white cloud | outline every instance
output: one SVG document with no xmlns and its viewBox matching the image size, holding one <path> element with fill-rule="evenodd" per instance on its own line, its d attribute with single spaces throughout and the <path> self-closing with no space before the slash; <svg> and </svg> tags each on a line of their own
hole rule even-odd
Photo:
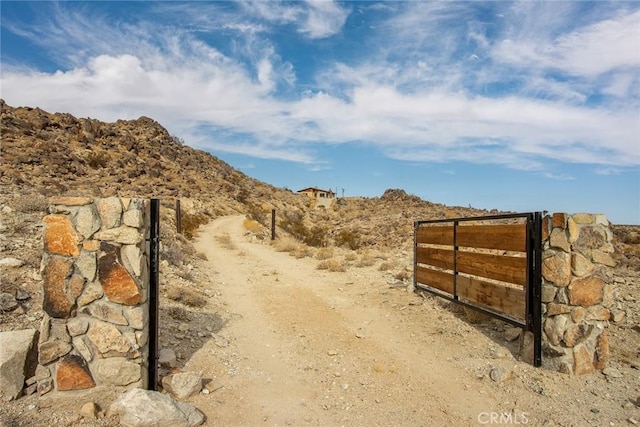
<svg viewBox="0 0 640 427">
<path fill-rule="evenodd" d="M 523 67 L 548 68 L 562 71 L 574 75 L 589 77 L 594 77 L 618 69 L 637 68 L 640 64 L 640 39 L 638 33 L 640 26 L 640 11 L 633 13 L 621 14 L 617 17 L 597 22 L 583 28 L 579 28 L 567 34 L 563 34 L 550 41 L 543 37 L 532 37 L 522 40 L 507 39 L 497 44 L 493 53 L 496 59 Z"/>
<path fill-rule="evenodd" d="M 307 4 L 240 3 L 240 7 L 270 21 L 260 24 L 230 20 L 228 25 L 212 22 L 211 27 L 232 29 L 244 37 L 234 41 L 242 55 L 232 57 L 178 26 L 159 31 L 150 22 L 114 25 L 104 18 L 76 13 L 55 15 L 38 29 L 20 34 L 49 49 L 69 66 L 67 70 L 50 73 L 4 66 L 0 82 L 6 102 L 110 120 L 150 115 L 191 145 L 201 148 L 309 164 L 317 163 L 313 149 L 318 144 L 344 144 L 357 141 L 377 146 L 391 158 L 413 161 L 459 161 L 502 165 L 525 170 L 541 170 L 544 159 L 620 167 L 640 165 L 638 95 L 628 93 L 639 86 L 634 56 L 619 52 L 607 58 L 605 66 L 581 65 L 580 60 L 599 50 L 600 39 L 610 41 L 617 28 L 628 32 L 640 13 L 613 18 L 573 30 L 569 35 L 555 35 L 561 26 L 559 16 L 541 39 L 555 40 L 551 53 L 527 37 L 514 38 L 519 53 L 501 50 L 505 43 L 492 45 L 481 25 L 472 25 L 463 32 L 440 32 L 449 24 L 470 16 L 465 3 L 402 3 L 405 13 L 393 17 L 384 27 L 386 40 L 375 39 L 376 47 L 353 63 L 334 61 L 332 66 L 317 74 L 318 84 L 299 97 L 282 97 L 279 89 L 299 83 L 292 63 L 278 53 L 276 41 L 263 38 L 269 23 L 294 24 L 309 37 L 326 37 L 342 29 L 347 13 L 332 2 L 314 2 Z M 620 98 L 624 104 L 589 105 L 585 81 L 564 81 L 545 78 L 545 69 L 552 66 L 591 76 L 599 70 L 623 69 L 609 74 L 602 91 Z M 507 94 L 476 93 L 464 83 L 470 74 L 481 79 L 473 88 L 505 78 L 502 64 L 481 65 L 492 46 L 497 47 L 492 54 L 522 71 L 524 84 Z M 480 60 L 467 62 L 468 51 L 455 52 L 460 39 L 470 40 Z M 413 56 L 393 58 L 408 49 L 405 41 L 416 49 Z M 418 44 L 425 43 L 429 48 L 421 51 Z M 442 45 L 443 52 L 430 49 Z M 458 55 L 460 62 L 446 55 Z"/>
<path fill-rule="evenodd" d="M 313 39 L 329 37 L 339 32 L 346 21 L 348 12 L 332 1 L 322 0 L 307 0 L 308 10 L 306 20 L 300 31 L 306 34 Z"/>
</svg>

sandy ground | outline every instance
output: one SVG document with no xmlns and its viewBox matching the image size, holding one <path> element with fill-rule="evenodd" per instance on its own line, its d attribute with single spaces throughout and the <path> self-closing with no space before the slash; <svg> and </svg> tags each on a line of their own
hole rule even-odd
<svg viewBox="0 0 640 427">
<path fill-rule="evenodd" d="M 186 370 L 202 370 L 205 377 L 213 379 L 223 387 L 211 394 L 197 396 L 189 401 L 207 414 L 207 425 L 367 425 L 456 425 L 518 424 L 539 425 L 630 425 L 639 418 L 638 406 L 629 404 L 640 392 L 638 371 L 630 368 L 618 379 L 607 378 L 601 374 L 573 377 L 533 367 L 515 359 L 515 344 L 505 342 L 502 331 L 507 327 L 496 320 L 473 326 L 463 316 L 436 299 L 407 292 L 406 288 L 388 285 L 389 277 L 374 268 L 352 268 L 343 274 L 318 270 L 316 259 L 296 259 L 265 244 L 248 241 L 243 225 L 243 216 L 219 218 L 202 229 L 194 246 L 208 257 L 212 281 L 232 317 L 218 333 L 227 340 L 222 346 L 214 340 L 207 341 L 186 363 Z M 506 373 L 504 380 L 494 381 L 489 374 L 494 368 L 496 373 Z"/>
</svg>

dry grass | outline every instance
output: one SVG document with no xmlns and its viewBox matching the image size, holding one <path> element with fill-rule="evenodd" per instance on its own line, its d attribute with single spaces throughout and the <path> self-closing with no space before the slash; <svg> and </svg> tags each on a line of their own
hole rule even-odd
<svg viewBox="0 0 640 427">
<path fill-rule="evenodd" d="M 187 239 L 192 239 L 200 226 L 207 223 L 208 219 L 206 215 L 200 214 L 190 214 L 183 211 L 181 219 L 182 233 Z"/>
<path fill-rule="evenodd" d="M 362 254 L 361 254 L 359 258 L 355 264 L 356 267 L 367 267 L 375 265 L 377 261 L 375 257 L 369 253 L 367 252 Z"/>
<path fill-rule="evenodd" d="M 412 272 L 405 268 L 401 271 L 395 273 L 393 277 L 397 280 L 406 281 L 410 280 L 412 277 Z"/>
<path fill-rule="evenodd" d="M 378 269 L 380 271 L 388 271 L 393 269 L 394 265 L 394 264 L 388 261 L 384 261 L 386 262 L 381 263 Z"/>
<path fill-rule="evenodd" d="M 327 270 L 333 272 L 346 272 L 346 266 L 344 262 L 339 260 L 335 258 L 330 259 L 325 259 L 319 262 L 317 268 L 320 270 Z"/>
<path fill-rule="evenodd" d="M 315 255 L 316 259 L 321 260 L 327 260 L 333 257 L 334 256 L 334 252 L 332 248 L 322 248 L 318 250 L 317 250 Z"/>
<path fill-rule="evenodd" d="M 191 288 L 180 286 L 175 286 L 166 290 L 166 297 L 174 301 L 179 302 L 190 307 L 202 307 L 207 304 L 207 299 L 202 295 L 196 291 Z"/>
<path fill-rule="evenodd" d="M 243 221 L 243 225 L 245 229 L 252 233 L 257 234 L 262 232 L 263 228 L 263 227 L 258 221 L 251 219 L 247 218 Z"/>
<path fill-rule="evenodd" d="M 308 246 L 304 245 L 299 245 L 299 247 L 290 252 L 290 255 L 298 259 L 305 258 L 307 257 L 310 258 L 314 257 L 315 253 L 314 249 Z"/>
<path fill-rule="evenodd" d="M 353 252 L 348 252 L 344 257 L 346 261 L 352 262 L 357 260 L 358 258 L 358 257 L 357 253 Z"/>
<path fill-rule="evenodd" d="M 231 239 L 230 234 L 226 233 L 215 237 L 215 239 L 223 248 L 231 250 L 237 249 L 236 248 L 234 244 Z"/>
<path fill-rule="evenodd" d="M 272 242 L 273 247 L 279 252 L 291 252 L 295 251 L 302 246 L 298 241 L 293 238 L 289 237 L 283 237 L 279 238 Z"/>
</svg>

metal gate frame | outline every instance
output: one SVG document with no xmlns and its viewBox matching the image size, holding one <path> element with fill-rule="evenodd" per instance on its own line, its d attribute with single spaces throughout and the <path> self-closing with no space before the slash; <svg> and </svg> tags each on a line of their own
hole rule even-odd
<svg viewBox="0 0 640 427">
<path fill-rule="evenodd" d="M 541 212 L 458 218 L 435 220 L 423 220 L 414 222 L 414 268 L 413 281 L 414 289 L 420 289 L 461 305 L 474 309 L 519 327 L 533 334 L 534 341 L 533 356 L 533 365 L 539 367 L 542 363 L 541 349 L 542 337 L 542 311 L 541 292 L 542 276 L 541 272 L 542 264 L 542 216 Z M 526 241 L 527 277 L 525 295 L 525 318 L 524 322 L 465 301 L 459 300 L 457 293 L 457 282 L 458 272 L 456 268 L 455 255 L 458 249 L 456 238 L 456 230 L 460 222 L 488 220 L 512 219 L 513 218 L 526 218 Z M 443 292 L 417 282 L 417 252 L 418 247 L 417 234 L 420 224 L 453 223 L 454 227 L 453 237 L 454 241 L 453 249 L 454 253 L 453 274 L 454 279 L 453 288 L 453 297 Z"/>
<path fill-rule="evenodd" d="M 147 390 L 158 390 L 158 363 L 159 351 L 158 346 L 159 310 L 159 247 L 160 233 L 159 229 L 160 221 L 160 199 L 150 199 L 150 206 L 149 247 L 149 298 L 148 302 L 149 308 L 149 315 L 148 364 Z"/>
</svg>

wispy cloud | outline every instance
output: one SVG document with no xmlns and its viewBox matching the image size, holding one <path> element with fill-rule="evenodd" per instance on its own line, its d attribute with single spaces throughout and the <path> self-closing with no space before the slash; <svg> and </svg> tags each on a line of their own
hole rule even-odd
<svg viewBox="0 0 640 427">
<path fill-rule="evenodd" d="M 3 64 L 1 83 L 5 100 L 109 120 L 151 115 L 193 146 L 271 159 L 278 158 L 322 168 L 330 167 L 313 150 L 320 144 L 346 144 L 356 141 L 374 146 L 393 159 L 429 162 L 459 161 L 500 165 L 523 170 L 541 170 L 545 159 L 618 168 L 640 165 L 638 108 L 640 101 L 638 30 L 640 11 L 604 6 L 576 15 L 587 6 L 571 3 L 535 4 L 537 14 L 531 16 L 530 3 L 409 2 L 384 4 L 370 25 L 380 31 L 372 31 L 356 54 L 331 61 L 300 87 L 299 66 L 281 46 L 281 36 L 329 40 L 340 33 L 363 5 L 353 6 L 353 11 L 333 2 L 311 1 L 306 3 L 236 2 L 241 14 L 219 5 L 195 3 L 187 15 L 190 4 L 154 4 L 148 17 L 166 17 L 162 26 L 149 19 L 124 19 L 85 10 L 74 3 L 49 5 L 36 28 L 2 20 L 2 27 L 49 51 L 61 69 L 54 73 Z"/>
</svg>

